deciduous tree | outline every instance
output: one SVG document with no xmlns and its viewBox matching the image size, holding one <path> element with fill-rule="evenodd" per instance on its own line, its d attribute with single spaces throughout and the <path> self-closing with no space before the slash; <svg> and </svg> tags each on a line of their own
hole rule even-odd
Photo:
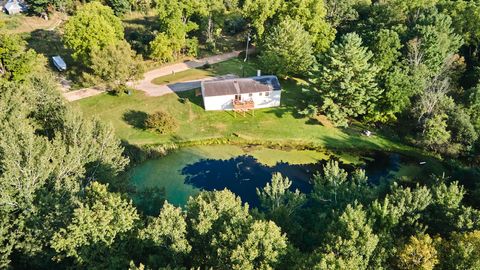
<svg viewBox="0 0 480 270">
<path fill-rule="evenodd" d="M 126 41 L 120 41 L 116 43 L 108 45 L 100 49 L 94 49 L 91 53 L 90 59 L 91 63 L 90 69 L 92 70 L 93 80 L 105 84 L 107 88 L 117 92 L 119 92 L 121 88 L 124 88 L 127 82 L 133 80 L 140 78 L 142 75 L 144 70 L 141 57 L 137 56 Z"/>
<path fill-rule="evenodd" d="M 123 200 L 119 194 L 108 193 L 107 186 L 94 182 L 86 190 L 86 196 L 84 201 L 74 210 L 71 222 L 67 227 L 59 230 L 53 237 L 51 242 L 52 246 L 58 254 L 58 259 L 73 258 L 78 265 L 87 267 L 100 268 L 118 260 L 118 256 L 122 256 L 119 250 L 113 248 L 115 241 L 124 239 L 124 234 L 133 229 L 135 222 L 140 218 L 130 201 Z M 114 252 L 105 257 L 105 253 L 111 251 L 112 247 Z M 125 263 L 128 265 L 128 259 Z"/>
<path fill-rule="evenodd" d="M 65 45 L 73 51 L 72 56 L 87 66 L 91 63 L 90 58 L 91 53 L 95 50 L 100 50 L 109 45 L 114 45 L 124 39 L 123 27 L 119 18 L 115 16 L 111 8 L 104 6 L 99 2 L 90 2 L 81 7 L 74 16 L 71 17 L 65 25 L 63 38 Z"/>
<path fill-rule="evenodd" d="M 412 236 L 407 244 L 403 248 L 399 253 L 399 257 L 398 268 L 406 270 L 414 270 L 418 269 L 431 270 L 438 264 L 438 257 L 437 252 L 434 241 L 428 234 L 425 234 L 417 236 Z"/>
</svg>

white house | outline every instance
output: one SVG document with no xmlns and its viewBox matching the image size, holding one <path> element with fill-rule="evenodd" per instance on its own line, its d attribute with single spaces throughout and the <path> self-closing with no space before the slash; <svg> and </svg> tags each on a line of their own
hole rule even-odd
<svg viewBox="0 0 480 270">
<path fill-rule="evenodd" d="M 207 81 L 203 81 L 201 84 L 201 91 L 205 110 L 246 110 L 260 108 L 274 107 L 280 105 L 281 95 L 281 87 L 277 77 L 272 75 L 267 76 L 261 76 L 245 78 L 241 78 Z"/>
<path fill-rule="evenodd" d="M 10 0 L 5 4 L 4 8 L 9 15 L 11 15 L 19 13 L 23 11 L 23 9 L 21 5 L 16 1 L 18 0 Z"/>
</svg>

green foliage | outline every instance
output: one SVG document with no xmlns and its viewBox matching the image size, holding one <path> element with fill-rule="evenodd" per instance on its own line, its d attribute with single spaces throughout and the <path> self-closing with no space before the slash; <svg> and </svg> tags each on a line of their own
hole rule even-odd
<svg viewBox="0 0 480 270">
<path fill-rule="evenodd" d="M 480 132 L 480 84 L 468 91 L 468 101 L 467 103 L 468 107 L 468 111 L 470 115 L 472 123 L 475 127 L 478 133 L 479 130 Z"/>
<path fill-rule="evenodd" d="M 396 66 L 389 71 L 384 73 L 383 84 L 384 91 L 381 96 L 374 111 L 368 115 L 367 119 L 376 122 L 380 122 L 397 121 L 397 115 L 408 109 L 411 105 L 411 98 L 419 92 L 419 88 L 424 82 L 424 80 L 422 72 L 418 70 L 409 71 L 408 67 Z"/>
<path fill-rule="evenodd" d="M 361 116 L 373 110 L 375 103 L 382 92 L 377 86 L 375 79 L 378 69 L 371 61 L 373 54 L 362 46 L 362 40 L 356 33 L 350 33 L 342 37 L 341 42 L 335 45 L 330 49 L 321 65 L 319 88 L 320 93 L 323 99 L 322 109 L 333 123 L 338 126 L 347 126 L 347 117 L 352 117 Z"/>
<path fill-rule="evenodd" d="M 398 59 L 401 55 L 400 49 L 403 47 L 398 33 L 393 30 L 386 29 L 382 29 L 376 33 L 374 44 L 372 47 L 372 51 L 375 57 L 372 59 L 378 68 L 383 72 L 388 70 L 396 63 Z"/>
<path fill-rule="evenodd" d="M 372 192 L 372 191 L 368 184 L 368 179 L 363 170 L 358 170 L 351 173 L 350 178 L 346 171 L 340 168 L 338 162 L 331 160 L 323 168 L 323 174 L 316 174 L 313 178 L 313 185 L 312 198 L 318 202 L 324 209 L 343 209 L 346 205 L 356 201 L 368 200 Z"/>
<path fill-rule="evenodd" d="M 458 1 L 443 1 L 442 6 L 443 11 L 452 17 L 453 21 L 453 26 L 458 34 L 462 36 L 466 44 L 474 46 L 480 42 L 480 27 L 477 22 L 480 20 L 480 5 L 479 1 L 469 1 L 462 0 Z"/>
<path fill-rule="evenodd" d="M 274 17 L 274 16 L 281 6 L 282 2 L 281 0 L 245 0 L 242 7 L 243 13 L 245 18 L 247 18 L 255 31 L 257 38 L 262 38 L 265 31 L 265 25 L 268 20 Z"/>
<path fill-rule="evenodd" d="M 157 268 L 163 266 L 172 265 L 183 266 L 183 259 L 187 256 L 191 249 L 191 247 L 187 239 L 187 225 L 185 217 L 180 208 L 177 208 L 166 202 L 163 207 L 158 217 L 154 218 L 139 234 L 141 239 L 149 242 L 148 244 L 144 244 L 146 251 L 150 252 L 155 251 L 153 255 L 149 257 L 149 265 Z"/>
<path fill-rule="evenodd" d="M 412 236 L 407 244 L 403 248 L 399 253 L 399 260 L 398 265 L 399 269 L 412 270 L 420 269 L 425 270 L 432 270 L 439 263 L 438 259 L 437 252 L 434 241 L 428 234 L 423 234 L 425 235 Z"/>
<path fill-rule="evenodd" d="M 96 50 L 100 50 L 109 45 L 114 45 L 123 39 L 124 33 L 123 27 L 119 18 L 115 16 L 112 10 L 98 2 L 91 2 L 81 7 L 74 16 L 71 17 L 65 25 L 63 39 L 67 47 L 73 51 L 72 56 L 86 66 L 87 66 L 91 63 L 90 58 L 92 52 Z"/>
<path fill-rule="evenodd" d="M 198 45 L 195 38 L 188 38 L 187 36 L 190 32 L 198 29 L 199 28 L 198 24 L 191 19 L 192 16 L 197 15 L 202 15 L 206 12 L 205 9 L 204 2 L 191 0 L 177 0 L 173 1 L 161 0 L 156 1 L 158 15 L 160 23 L 160 33 L 156 35 L 156 38 L 149 44 L 150 50 L 150 58 L 163 62 L 168 62 L 178 58 L 183 53 L 190 56 L 196 56 Z"/>
<path fill-rule="evenodd" d="M 455 33 L 451 25 L 452 21 L 449 16 L 441 14 L 437 14 L 426 18 L 424 23 L 423 21 L 418 27 L 420 38 L 420 46 L 423 56 L 422 61 L 431 71 L 435 73 L 439 72 L 447 58 L 458 50 L 463 43 L 461 37 Z"/>
<path fill-rule="evenodd" d="M 153 130 L 160 133 L 161 134 L 165 134 L 173 132 L 178 128 L 178 124 L 176 119 L 169 113 L 164 111 L 158 111 L 154 113 L 149 115 L 148 115 L 146 120 L 145 121 L 145 127 Z"/>
<path fill-rule="evenodd" d="M 450 113 L 448 120 L 448 126 L 451 133 L 452 139 L 452 143 L 456 143 L 460 145 L 462 149 L 467 150 L 471 150 L 472 146 L 476 142 L 478 138 L 478 134 L 472 122 L 473 122 L 469 115 L 465 111 L 465 110 L 461 108 L 457 108 Z"/>
<path fill-rule="evenodd" d="M 32 49 L 26 50 L 26 42 L 17 35 L 2 33 L 0 31 L 0 78 L 12 81 L 19 81 L 23 80 L 39 66 L 44 63 L 44 60 L 37 56 L 37 54 Z"/>
<path fill-rule="evenodd" d="M 120 16 L 126 13 L 131 10 L 131 2 L 127 0 L 107 0 L 106 2 L 109 7 L 111 7 L 114 12 L 114 13 L 116 16 Z"/>
<path fill-rule="evenodd" d="M 315 53 L 322 53 L 328 50 L 332 41 L 334 40 L 336 31 L 325 19 L 327 11 L 323 1 L 309 0 L 295 0 L 293 1 L 284 1 L 280 11 L 279 18 L 281 22 L 290 18 L 300 23 L 303 27 L 310 35 Z"/>
<path fill-rule="evenodd" d="M 218 192 L 204 192 L 195 198 L 191 198 L 187 204 L 187 223 L 191 231 L 190 235 L 192 250 L 193 266 L 203 268 L 258 269 L 271 269 L 278 261 L 286 248 L 286 238 L 274 223 L 263 221 L 254 221 L 248 212 L 248 205 L 242 206 L 240 199 L 229 191 L 225 190 Z"/>
<path fill-rule="evenodd" d="M 271 212 L 280 211 L 282 208 L 290 214 L 296 210 L 304 203 L 305 199 L 305 195 L 301 194 L 298 189 L 293 192 L 288 190 L 292 183 L 288 178 L 283 178 L 280 173 L 275 173 L 272 177 L 271 184 L 269 183 L 261 190 L 257 188 L 257 194 L 261 202 L 262 207 Z"/>
<path fill-rule="evenodd" d="M 400 235 L 406 235 L 419 233 L 423 233 L 425 229 L 424 225 L 419 222 L 422 213 L 432 202 L 432 196 L 430 190 L 425 187 L 418 187 L 413 190 L 410 188 L 403 188 L 395 184 L 394 184 L 391 192 L 380 202 L 378 200 L 372 203 L 372 216 L 375 221 L 374 228 L 379 231 L 379 235 L 383 238 L 387 237 L 388 238 L 394 237 L 396 233 Z"/>
<path fill-rule="evenodd" d="M 135 222 L 139 217 L 131 203 L 122 199 L 119 194 L 112 194 L 107 191 L 107 187 L 96 182 L 93 182 L 86 190 L 85 200 L 74 210 L 71 222 L 66 228 L 63 228 L 54 234 L 51 242 L 52 246 L 59 254 L 58 259 L 73 257 L 77 264 L 95 268 L 102 268 L 101 263 L 103 260 L 110 261 L 115 261 L 111 258 L 104 258 L 104 253 L 110 249 L 116 240 L 123 238 L 123 234 L 127 232 L 133 228 Z M 110 254 L 117 256 L 121 254 Z"/>
<path fill-rule="evenodd" d="M 179 49 L 175 40 L 173 40 L 163 33 L 159 33 L 152 42 L 149 43 L 150 49 L 150 57 L 155 60 L 164 63 L 174 61 L 175 57 L 174 49 Z"/>
<path fill-rule="evenodd" d="M 435 151 L 439 151 L 446 145 L 447 145 L 451 137 L 450 133 L 447 129 L 446 115 L 436 115 L 427 120 L 425 124 L 425 131 L 422 137 L 422 144 L 428 148 Z"/>
<path fill-rule="evenodd" d="M 277 265 L 280 258 L 285 252 L 287 245 L 286 236 L 282 234 L 280 228 L 271 221 L 256 221 L 249 227 L 249 232 L 244 241 L 236 247 L 231 256 L 232 256 L 233 265 L 232 269 L 274 269 L 274 266 Z"/>
<path fill-rule="evenodd" d="M 300 75 L 307 72 L 310 67 L 314 64 L 315 60 L 313 53 L 309 35 L 298 22 L 288 19 L 281 22 L 278 26 L 274 27 L 271 33 L 269 33 L 263 41 L 261 46 L 262 52 L 259 59 L 262 69 L 269 73 L 275 74 L 282 77 L 285 77 L 289 75 Z"/>
<path fill-rule="evenodd" d="M 471 231 L 473 232 L 458 233 L 454 233 L 449 240 L 444 243 L 441 247 L 440 253 L 441 257 L 440 264 L 440 269 L 449 269 L 453 270 L 468 269 L 480 269 L 480 231 Z"/>
<path fill-rule="evenodd" d="M 325 3 L 327 10 L 327 19 L 334 27 L 338 27 L 340 25 L 344 23 L 358 19 L 359 15 L 359 11 L 365 7 L 371 4 L 371 0 L 326 0 Z"/>
<path fill-rule="evenodd" d="M 74 8 L 74 4 L 72 0 L 27 0 L 25 1 L 28 5 L 30 11 L 37 15 L 41 15 L 46 14 L 53 13 L 54 10 L 57 10 L 61 12 L 69 12 L 73 10 Z"/>
<path fill-rule="evenodd" d="M 320 260 L 313 269 L 368 269 L 369 261 L 378 243 L 378 238 L 374 233 L 368 222 L 366 213 L 363 209 L 361 205 L 352 206 L 348 205 L 337 221 L 332 224 L 332 228 L 327 236 L 329 240 L 327 245 L 320 256 Z"/>
<path fill-rule="evenodd" d="M 118 92 L 120 88 L 125 86 L 128 81 L 138 79 L 142 76 L 144 69 L 141 57 L 137 56 L 126 41 L 120 41 L 120 42 L 108 45 L 101 49 L 96 49 L 91 52 L 90 60 L 92 64 L 91 64 L 90 69 L 92 70 L 93 80 L 102 82 L 111 90 Z"/>
</svg>

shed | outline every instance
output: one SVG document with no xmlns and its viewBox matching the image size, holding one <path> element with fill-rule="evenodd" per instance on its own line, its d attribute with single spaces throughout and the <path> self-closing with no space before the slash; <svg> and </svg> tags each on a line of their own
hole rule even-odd
<svg viewBox="0 0 480 270">
<path fill-rule="evenodd" d="M 22 6 L 19 4 L 17 0 L 10 0 L 5 4 L 4 8 L 9 15 L 17 14 L 22 12 L 23 10 Z"/>
<path fill-rule="evenodd" d="M 53 63 L 58 70 L 61 71 L 65 71 L 67 67 L 67 66 L 63 59 L 59 56 L 53 56 L 52 59 Z"/>
<path fill-rule="evenodd" d="M 260 76 L 245 78 L 228 79 L 208 81 L 203 81 L 201 85 L 201 89 L 205 110 L 220 110 L 251 109 L 273 107 L 280 105 L 281 91 L 281 87 L 278 78 L 272 75 L 268 75 L 266 76 Z"/>
</svg>

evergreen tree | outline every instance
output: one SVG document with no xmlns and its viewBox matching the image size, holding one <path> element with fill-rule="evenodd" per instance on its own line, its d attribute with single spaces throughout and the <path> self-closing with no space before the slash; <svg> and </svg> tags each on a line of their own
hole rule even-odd
<svg viewBox="0 0 480 270">
<path fill-rule="evenodd" d="M 347 117 L 355 117 L 364 115 L 373 110 L 375 103 L 382 92 L 377 86 L 375 78 L 378 71 L 377 67 L 371 63 L 372 53 L 362 46 L 362 40 L 356 33 L 350 33 L 342 37 L 340 44 L 334 44 L 329 51 L 321 66 L 319 81 L 319 90 L 323 100 L 321 108 L 326 114 L 328 118 L 338 126 L 347 126 Z"/>
<path fill-rule="evenodd" d="M 288 190 L 292 183 L 288 178 L 284 178 L 280 173 L 276 173 L 272 175 L 271 185 L 269 182 L 262 190 L 257 188 L 257 194 L 259 197 L 262 207 L 269 212 L 274 213 L 277 211 L 285 211 L 289 214 L 291 214 L 302 205 L 305 201 L 305 195 L 300 193 L 301 192 L 297 189 L 293 192 Z"/>
<path fill-rule="evenodd" d="M 310 67 L 314 64 L 315 60 L 313 54 L 310 35 L 303 29 L 302 25 L 295 21 L 290 19 L 287 19 L 283 21 L 270 32 L 262 42 L 261 47 L 262 52 L 259 58 L 260 64 L 264 71 L 283 77 L 290 75 L 300 75 L 307 72 Z"/>
</svg>

